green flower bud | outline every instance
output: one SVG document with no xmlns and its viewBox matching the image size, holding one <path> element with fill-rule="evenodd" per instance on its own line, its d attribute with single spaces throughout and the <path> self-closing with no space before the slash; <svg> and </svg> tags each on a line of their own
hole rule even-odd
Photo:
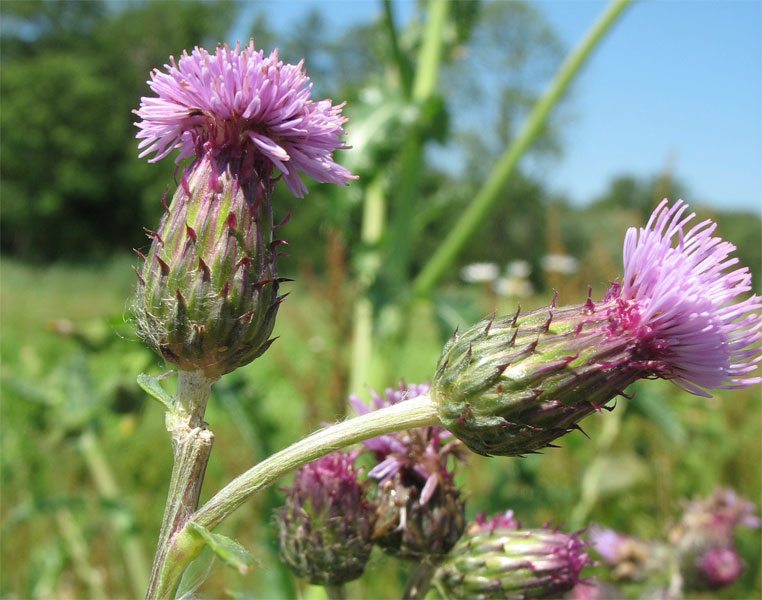
<svg viewBox="0 0 762 600">
<path fill-rule="evenodd" d="M 475 600 L 502 599 L 557 598 L 580 582 L 579 573 L 588 562 L 587 554 L 583 551 L 585 544 L 576 534 L 567 534 L 549 529 L 537 530 L 516 530 L 497 527 L 478 528 L 473 529 L 458 543 L 435 573 L 434 584 L 444 597 L 456 599 L 465 598 Z"/>
<path fill-rule="evenodd" d="M 208 154 L 191 166 L 189 177 L 183 172 L 181 183 L 156 232 L 148 232 L 153 241 L 147 254 L 139 271 L 133 311 L 140 337 L 167 361 L 186 371 L 202 370 L 207 377 L 214 379 L 250 362 L 264 352 L 272 342 L 270 338 L 280 300 L 275 265 L 275 248 L 281 240 L 273 240 L 271 199 L 272 183 L 269 177 L 238 177 L 239 169 L 222 160 L 217 161 Z"/>
<path fill-rule="evenodd" d="M 456 333 L 444 347 L 431 388 L 431 396 L 438 403 L 440 419 L 443 425 L 475 452 L 485 455 L 522 455 L 550 445 L 553 440 L 579 427 L 577 421 L 604 406 L 628 385 L 643 375 L 640 365 L 633 361 L 632 344 L 627 336 L 610 335 L 611 323 L 607 307 L 600 308 L 589 301 L 584 304 L 558 308 L 553 305 L 524 314 L 520 312 L 508 317 L 485 319 L 460 334 Z"/>
</svg>

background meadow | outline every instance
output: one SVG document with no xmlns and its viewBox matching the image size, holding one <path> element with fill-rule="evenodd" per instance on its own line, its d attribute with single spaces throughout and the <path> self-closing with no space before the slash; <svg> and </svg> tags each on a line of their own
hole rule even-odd
<svg viewBox="0 0 762 600">
<path fill-rule="evenodd" d="M 584 78 L 557 104 L 516 167 L 495 190 L 495 202 L 462 248 L 429 280 L 431 262 L 520 132 L 522 123 L 570 48 L 541 4 L 510 2 L 449 2 L 437 29 L 430 25 L 439 3 L 381 3 L 340 29 L 331 24 L 342 3 L 293 15 L 286 28 L 273 3 L 13 2 L 2 2 L 0 185 L 2 200 L 0 286 L 2 418 L 0 532 L 0 596 L 7 598 L 142 597 L 163 509 L 172 459 L 161 408 L 134 383 L 139 372 L 159 375 L 167 367 L 135 338 L 127 308 L 134 282 L 132 249 L 149 245 L 141 229 L 158 223 L 161 195 L 174 176 L 171 161 L 150 165 L 137 158 L 132 109 L 138 106 L 148 72 L 185 48 L 250 36 L 267 51 L 276 46 L 289 63 L 304 59 L 317 96 L 347 101 L 350 149 L 338 156 L 361 179 L 341 190 L 308 182 L 310 195 L 300 201 L 281 191 L 274 201 L 277 220 L 291 213 L 285 232 L 290 256 L 279 261 L 280 274 L 293 278 L 275 328 L 278 339 L 263 357 L 216 383 L 205 417 L 216 437 L 201 502 L 253 463 L 347 412 L 347 395 L 430 378 L 443 343 L 452 332 L 494 311 L 501 314 L 547 305 L 556 290 L 563 304 L 601 296 L 621 268 L 621 245 L 626 227 L 642 224 L 661 197 L 685 197 L 702 216 L 718 220 L 719 234 L 735 243 L 742 263 L 752 268 L 757 293 L 762 292 L 762 224 L 759 204 L 725 204 L 666 160 L 649 174 L 639 166 L 598 183 L 601 191 L 582 197 L 548 175 L 575 152 L 574 115 L 586 114 Z M 633 385 L 633 399 L 619 398 L 614 412 L 591 416 L 581 424 L 590 439 L 577 432 L 561 439 L 560 448 L 520 459 L 471 457 L 459 480 L 468 498 L 468 515 L 513 509 L 526 527 L 556 522 L 571 530 L 595 522 L 639 537 L 663 537 L 680 515 L 681 500 L 727 485 L 759 504 L 762 497 L 762 410 L 759 386 L 706 399 L 692 396 L 665 381 Z M 271 514 L 283 497 L 275 486 L 239 510 L 221 529 L 255 553 L 260 564 L 246 576 L 218 564 L 206 575 L 211 557 L 202 556 L 186 584 L 204 596 L 237 598 L 322 597 L 323 591 L 298 582 L 280 562 Z M 349 597 L 399 597 L 407 567 L 377 552 L 363 579 L 348 586 Z M 744 530 L 738 540 L 747 570 L 731 588 L 694 597 L 753 598 L 762 596 L 759 531 Z M 638 18 L 639 4 L 622 14 L 621 23 Z M 648 118 L 624 105 L 621 119 Z"/>
</svg>

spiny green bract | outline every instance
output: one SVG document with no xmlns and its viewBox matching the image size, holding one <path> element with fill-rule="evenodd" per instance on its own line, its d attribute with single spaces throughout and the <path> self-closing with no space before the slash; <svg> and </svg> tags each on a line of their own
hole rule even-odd
<svg viewBox="0 0 762 600">
<path fill-rule="evenodd" d="M 183 179 L 156 232 L 148 232 L 153 241 L 147 256 L 138 253 L 144 260 L 138 274 L 138 283 L 132 308 L 141 338 L 159 354 L 182 370 L 201 370 L 212 380 L 250 362 L 264 352 L 272 342 L 270 338 L 280 300 L 275 267 L 275 248 L 281 241 L 273 239 L 272 211 L 270 203 L 271 181 L 254 179 L 242 184 L 229 166 L 215 164 L 208 156 L 193 168 L 189 180 Z"/>
<path fill-rule="evenodd" d="M 554 304 L 528 313 L 483 320 L 460 334 L 456 332 L 444 347 L 431 388 L 431 396 L 438 404 L 441 423 L 474 451 L 484 455 L 522 455 L 550 445 L 553 440 L 579 427 L 577 423 L 581 418 L 602 407 L 643 374 L 642 369 L 632 367 L 633 342 L 626 336 L 611 335 L 609 329 L 609 303 L 588 301 L 583 304 L 557 308 Z"/>
</svg>

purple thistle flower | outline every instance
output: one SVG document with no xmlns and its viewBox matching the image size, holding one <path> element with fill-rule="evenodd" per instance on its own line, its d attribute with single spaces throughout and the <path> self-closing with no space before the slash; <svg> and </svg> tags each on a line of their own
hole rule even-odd
<svg viewBox="0 0 762 600">
<path fill-rule="evenodd" d="M 734 582 L 742 573 L 744 566 L 744 562 L 733 547 L 717 547 L 709 550 L 697 559 L 697 566 L 701 575 L 708 586 L 712 588 L 716 588 L 728 585 Z"/>
<path fill-rule="evenodd" d="M 311 100 L 311 83 L 302 68 L 302 61 L 297 65 L 285 64 L 278 59 L 277 49 L 267 57 L 262 50 L 255 50 L 252 39 L 244 48 L 218 45 L 214 55 L 197 46 L 189 55 L 185 50 L 177 62 L 170 56 L 170 64 L 165 65 L 166 73 L 155 69 L 148 84 L 157 97 L 143 97 L 137 111 L 141 157 L 153 154 L 152 163 L 166 156 L 174 149 L 180 149 L 176 161 L 193 156 L 199 157 L 211 150 L 215 155 L 238 158 L 248 155 L 250 163 L 263 161 L 267 167 L 279 169 L 289 190 L 299 198 L 307 191 L 297 172 L 301 172 L 321 182 L 344 184 L 355 177 L 347 169 L 333 161 L 333 150 L 348 148 L 339 138 L 344 132 L 342 125 L 347 119 L 341 115 L 343 105 L 332 105 L 330 100 L 315 101 Z"/>
<path fill-rule="evenodd" d="M 432 383 L 431 398 L 438 404 L 441 423 L 475 452 L 487 455 L 521 455 L 552 444 L 553 440 L 577 428 L 578 421 L 592 412 L 611 407 L 607 404 L 638 379 L 657 377 L 671 380 L 691 393 L 707 396 L 706 388 L 741 388 L 761 382 L 762 378 L 749 376 L 759 361 L 762 336 L 762 298 L 753 295 L 743 300 L 740 296 L 751 290 L 751 276 L 747 268 L 732 268 L 738 260 L 729 256 L 735 246 L 712 235 L 716 225 L 708 220 L 687 229 L 695 214 L 684 215 L 687 208 L 680 200 L 670 208 L 666 200 L 657 207 L 645 228 L 628 230 L 624 246 L 624 281 L 613 284 L 601 301 L 558 307 L 555 302 L 540 310 L 484 320 L 460 333 L 456 332 L 444 348 Z"/>
<path fill-rule="evenodd" d="M 453 474 L 447 469 L 449 455 L 459 460 L 462 456 L 460 452 L 461 445 L 446 429 L 436 426 L 431 426 L 386 434 L 364 441 L 363 445 L 371 451 L 378 462 L 367 474 L 381 483 L 388 481 L 403 469 L 415 475 L 423 484 L 420 497 L 420 504 L 425 505 L 434 493 L 441 482 L 451 483 Z M 413 399 L 429 392 L 429 384 L 414 384 L 406 385 L 400 382 L 397 388 L 386 388 L 383 397 L 373 390 L 370 390 L 374 408 L 378 409 Z M 372 410 L 355 395 L 350 395 L 349 400 L 356 413 L 363 415 Z"/>
<path fill-rule="evenodd" d="M 680 199 L 670 208 L 666 199 L 657 206 L 645 228 L 630 228 L 625 237 L 623 257 L 625 270 L 622 287 L 611 289 L 609 296 L 617 305 L 611 312 L 612 330 L 624 329 L 634 333 L 644 354 L 644 367 L 660 377 L 671 380 L 694 394 L 708 396 L 704 388 L 740 388 L 762 381 L 761 377 L 745 377 L 760 360 L 758 343 L 762 337 L 761 298 L 755 295 L 737 303 L 738 296 L 751 290 L 751 275 L 747 267 L 728 270 L 739 262 L 730 256 L 735 249 L 732 244 L 712 235 L 717 225 L 708 219 L 686 230 L 696 213 L 684 214 L 688 207 Z"/>
</svg>

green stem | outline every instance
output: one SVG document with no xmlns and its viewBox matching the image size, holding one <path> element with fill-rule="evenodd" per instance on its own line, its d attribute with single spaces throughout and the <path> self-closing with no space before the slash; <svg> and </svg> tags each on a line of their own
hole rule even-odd
<svg viewBox="0 0 762 600">
<path fill-rule="evenodd" d="M 542 128 L 550 111 L 562 95 L 593 49 L 631 0 L 612 0 L 607 6 L 580 42 L 565 59 L 544 93 L 534 106 L 516 137 L 496 164 L 486 181 L 456 224 L 417 277 L 413 284 L 413 294 L 417 296 L 425 295 L 451 266 L 457 256 L 500 197 L 504 186 L 511 176 L 520 158 Z"/>
<path fill-rule="evenodd" d="M 393 12 L 391 0 L 384 0 L 383 4 L 384 10 L 384 21 L 388 34 L 393 57 L 399 73 L 400 80 L 404 95 L 407 99 L 410 95 L 412 79 L 410 66 L 405 55 L 400 50 Z"/>
<path fill-rule="evenodd" d="M 146 556 L 139 538 L 135 532 L 131 517 L 123 511 L 114 511 L 111 517 L 111 522 L 120 540 L 120 545 L 124 554 L 126 569 L 133 593 L 137 598 L 145 590 L 148 583 L 148 566 Z M 118 502 L 124 497 L 120 490 L 112 471 L 107 461 L 94 432 L 90 429 L 86 429 L 79 438 L 79 448 L 92 477 L 99 495 L 105 500 L 112 502 Z"/>
<path fill-rule="evenodd" d="M 340 584 L 341 585 L 325 585 L 324 589 L 329 600 L 346 600 L 347 597 L 344 585 Z"/>
<path fill-rule="evenodd" d="M 213 529 L 252 496 L 266 488 L 283 475 L 326 454 L 357 442 L 393 431 L 439 424 L 436 405 L 427 394 L 410 401 L 403 402 L 350 419 L 320 430 L 271 456 L 233 480 L 192 515 L 192 522 L 209 530 Z M 171 541 L 172 549 L 163 559 L 160 580 L 161 586 L 150 598 L 169 597 L 176 591 L 185 568 L 203 550 L 203 541 L 185 526 Z"/>
<path fill-rule="evenodd" d="M 203 418 L 212 383 L 201 371 L 190 372 L 178 371 L 177 394 L 172 410 L 166 413 L 166 427 L 171 436 L 174 453 L 174 462 L 164 514 L 146 598 L 174 598 L 183 571 L 187 563 L 180 568 L 180 559 L 188 554 L 186 547 L 178 535 L 183 529 L 197 507 L 206 467 L 211 453 L 214 437 Z"/>
<path fill-rule="evenodd" d="M 421 395 L 412 400 L 403 402 L 350 419 L 320 430 L 269 457 L 233 480 L 202 506 L 191 518 L 194 522 L 210 530 L 214 528 L 250 497 L 262 490 L 287 473 L 333 451 L 366 439 L 394 431 L 438 424 L 437 407 L 428 395 Z"/>
<path fill-rule="evenodd" d="M 366 191 L 363 210 L 361 237 L 364 253 L 357 275 L 357 279 L 360 289 L 353 308 L 353 320 L 351 350 L 350 391 L 358 390 L 363 385 L 367 385 L 373 344 L 373 305 L 368 296 L 368 290 L 375 280 L 382 263 L 378 245 L 384 230 L 386 205 L 385 200 L 385 178 L 377 177 L 369 183 Z"/>
<path fill-rule="evenodd" d="M 409 256 L 412 245 L 412 225 L 423 162 L 423 145 L 422 134 L 418 127 L 412 127 L 404 144 L 401 155 L 401 172 L 398 186 L 393 190 L 395 201 L 389 243 L 389 252 L 386 268 L 395 291 L 399 291 L 408 279 Z M 423 42 L 418 56 L 417 65 L 412 91 L 412 100 L 420 109 L 435 91 L 442 51 L 443 35 L 449 3 L 445 0 L 428 0 L 428 17 L 425 29 Z"/>
</svg>

